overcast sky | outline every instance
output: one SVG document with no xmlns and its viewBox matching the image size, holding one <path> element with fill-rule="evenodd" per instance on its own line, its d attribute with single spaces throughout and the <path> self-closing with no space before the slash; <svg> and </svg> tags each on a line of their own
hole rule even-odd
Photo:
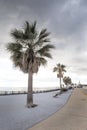
<svg viewBox="0 0 87 130">
<path fill-rule="evenodd" d="M 6 43 L 12 41 L 10 34 L 10 31 L 15 28 L 21 29 L 22 28 L 25 21 L 27 20 L 31 22 L 37 21 L 37 29 L 39 30 L 43 28 L 47 28 L 50 33 L 51 31 L 50 40 L 51 38 L 51 43 L 55 45 L 56 49 L 52 52 L 53 58 L 52 60 L 48 60 L 48 64 L 46 68 L 40 67 L 39 73 L 34 76 L 34 86 L 39 87 L 37 86 L 42 86 L 46 87 L 51 86 L 58 86 L 58 80 L 56 75 L 57 74 L 52 72 L 53 67 L 58 63 L 60 63 L 66 65 L 66 69 L 67 71 L 66 75 L 69 75 L 72 79 L 72 81 L 78 83 L 79 81 L 82 83 L 87 83 L 87 0 L 0 0 L 0 87 L 8 87 L 6 86 L 15 87 L 26 87 L 27 85 L 27 75 L 14 68 L 12 64 L 11 60 L 9 60 L 9 54 L 6 52 L 5 47 Z"/>
</svg>

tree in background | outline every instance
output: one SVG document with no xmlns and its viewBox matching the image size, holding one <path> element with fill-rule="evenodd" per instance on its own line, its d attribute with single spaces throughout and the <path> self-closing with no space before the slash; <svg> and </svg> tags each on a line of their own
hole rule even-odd
<svg viewBox="0 0 87 130">
<path fill-rule="evenodd" d="M 66 88 L 67 86 L 72 84 L 71 78 L 70 77 L 66 77 L 66 75 L 63 79 L 64 84 L 65 82 Z"/>
<path fill-rule="evenodd" d="M 11 54 L 11 58 L 15 66 L 15 67 L 19 67 L 21 71 L 25 72 L 23 73 L 28 73 L 28 85 L 27 102 L 27 107 L 34 107 L 35 105 L 33 103 L 33 74 L 38 72 L 39 66 L 42 65 L 46 65 L 47 61 L 46 57 L 47 58 L 52 58 L 51 53 L 50 55 L 50 50 L 54 48 L 54 46 L 48 43 L 50 42 L 50 41 L 48 37 L 50 34 L 51 33 L 47 32 L 47 29 L 43 29 L 39 32 L 37 32 L 36 26 L 36 22 L 35 22 L 31 24 L 27 21 L 26 21 L 22 30 L 15 29 L 11 31 L 11 36 L 13 37 L 14 41 L 10 43 L 7 44 L 7 49 Z"/>
<path fill-rule="evenodd" d="M 57 76 L 60 80 L 60 89 L 62 89 L 61 79 L 63 78 L 64 72 L 66 72 L 65 67 L 66 69 L 66 66 L 62 64 L 58 63 L 60 64 L 57 64 L 57 66 L 53 68 L 53 72 L 57 72 Z"/>
<path fill-rule="evenodd" d="M 61 79 L 63 78 L 64 72 L 66 72 L 66 70 L 65 70 L 66 66 L 62 64 L 58 63 L 60 64 L 55 65 L 57 66 L 53 68 L 53 72 L 57 72 L 57 77 L 59 78 L 60 82 L 60 89 L 62 92 L 62 88 Z M 59 94 L 57 94 L 53 97 L 55 97 Z"/>
</svg>

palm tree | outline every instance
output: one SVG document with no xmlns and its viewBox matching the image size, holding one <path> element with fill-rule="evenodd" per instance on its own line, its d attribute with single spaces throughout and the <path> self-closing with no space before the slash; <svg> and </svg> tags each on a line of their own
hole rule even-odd
<svg viewBox="0 0 87 130">
<path fill-rule="evenodd" d="M 72 82 L 70 77 L 66 77 L 66 75 L 63 79 L 63 83 L 64 82 L 66 86 L 71 84 Z"/>
<path fill-rule="evenodd" d="M 49 44 L 50 41 L 48 37 L 50 34 L 51 33 L 47 32 L 47 29 L 43 29 L 39 32 L 37 32 L 36 27 L 36 20 L 35 22 L 31 24 L 27 21 L 26 21 L 24 25 L 24 28 L 20 30 L 16 29 L 15 29 L 11 31 L 11 35 L 14 39 L 14 41 L 12 42 L 7 44 L 7 50 L 10 51 L 11 55 L 11 58 L 15 66 L 15 67 L 19 67 L 24 73 L 28 73 L 28 85 L 27 102 L 27 107 L 34 107 L 33 100 L 33 74 L 38 72 L 39 66 L 42 65 L 46 65 L 47 61 L 46 57 L 48 58 L 52 58 L 51 54 L 50 53 L 50 49 L 53 49 L 54 47 L 53 45 Z"/>
<path fill-rule="evenodd" d="M 57 72 L 57 76 L 60 80 L 60 89 L 62 90 L 61 78 L 62 80 L 64 73 L 65 72 L 66 72 L 65 68 L 66 66 L 62 64 L 58 63 L 60 64 L 57 64 L 57 66 L 53 68 L 53 72 Z"/>
</svg>

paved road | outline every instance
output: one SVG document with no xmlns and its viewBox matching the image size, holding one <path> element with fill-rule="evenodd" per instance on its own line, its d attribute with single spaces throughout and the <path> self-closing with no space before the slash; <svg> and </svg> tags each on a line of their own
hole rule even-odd
<svg viewBox="0 0 87 130">
<path fill-rule="evenodd" d="M 53 115 L 51 116 L 47 119 L 38 124 L 28 130 L 87 130 L 87 90 L 83 89 L 76 88 L 73 92 L 68 102 L 61 110 L 57 112 Z"/>
</svg>

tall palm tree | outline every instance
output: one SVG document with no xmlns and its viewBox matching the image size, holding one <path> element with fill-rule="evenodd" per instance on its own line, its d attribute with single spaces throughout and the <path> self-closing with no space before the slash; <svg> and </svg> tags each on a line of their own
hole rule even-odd
<svg viewBox="0 0 87 130">
<path fill-rule="evenodd" d="M 43 29 L 39 32 L 37 32 L 36 27 L 36 20 L 35 22 L 31 24 L 27 21 L 26 21 L 24 25 L 23 29 L 19 30 L 17 29 L 15 29 L 11 31 L 11 35 L 14 39 L 14 41 L 10 43 L 8 43 L 7 48 L 8 52 L 9 50 L 11 54 L 11 58 L 15 66 L 15 67 L 19 67 L 24 73 L 28 73 L 28 85 L 27 102 L 27 107 L 34 107 L 33 100 L 33 74 L 38 72 L 39 66 L 42 65 L 46 65 L 47 61 L 46 57 L 48 58 L 52 58 L 51 54 L 50 53 L 50 49 L 53 49 L 54 47 L 53 45 L 49 44 L 50 41 L 48 37 L 50 34 L 51 33 L 47 32 L 47 29 Z"/>
<path fill-rule="evenodd" d="M 60 64 L 57 64 L 57 66 L 53 68 L 53 72 L 57 72 L 57 76 L 60 80 L 60 89 L 62 89 L 61 79 L 63 78 L 64 72 L 66 72 L 65 68 L 66 66 L 62 64 L 58 63 Z"/>
<path fill-rule="evenodd" d="M 60 64 L 55 65 L 57 66 L 53 68 L 53 72 L 57 72 L 57 77 L 59 78 L 60 82 L 60 93 L 62 93 L 62 88 L 61 79 L 63 78 L 64 72 L 66 72 L 65 68 L 66 66 L 62 64 L 58 63 Z M 57 97 L 59 93 L 57 93 L 53 96 L 56 97 Z"/>
</svg>

